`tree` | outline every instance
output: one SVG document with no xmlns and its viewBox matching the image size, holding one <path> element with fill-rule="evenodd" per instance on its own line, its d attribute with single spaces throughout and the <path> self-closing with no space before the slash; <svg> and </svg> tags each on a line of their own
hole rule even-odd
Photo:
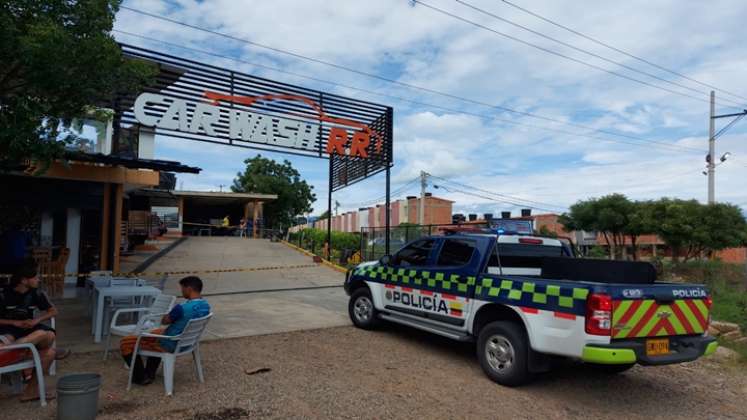
<svg viewBox="0 0 747 420">
<path fill-rule="evenodd" d="M 628 221 L 627 225 L 624 229 L 624 233 L 630 237 L 631 241 L 632 255 L 634 260 L 638 260 L 638 239 L 640 235 L 654 233 L 656 229 L 656 224 L 653 216 L 655 207 L 653 201 L 634 201 L 632 204 L 632 210 L 628 217 Z"/>
<path fill-rule="evenodd" d="M 328 219 L 330 218 L 330 214 L 329 210 L 325 210 L 319 217 L 319 220 L 323 220 Z"/>
<path fill-rule="evenodd" d="M 656 234 L 672 249 L 672 258 L 676 263 L 682 256 L 685 261 L 726 248 L 742 246 L 747 243 L 747 223 L 739 207 L 730 204 L 722 203 L 704 205 L 694 200 L 684 200 L 664 198 L 652 204 L 654 205 L 653 216 L 658 222 L 656 226 Z"/>
<path fill-rule="evenodd" d="M 313 187 L 307 184 L 305 180 L 300 179 L 300 173 L 294 169 L 289 161 L 285 160 L 280 164 L 273 160 L 258 155 L 244 161 L 246 168 L 243 173 L 239 172 L 233 182 L 232 191 L 271 194 L 276 194 L 279 198 L 266 203 L 264 211 L 267 226 L 277 228 L 290 226 L 296 216 L 313 211 L 311 205 L 315 201 L 316 197 L 312 191 Z"/>
<path fill-rule="evenodd" d="M 577 230 L 594 231 L 601 233 L 610 249 L 610 258 L 617 257 L 625 243 L 625 237 L 629 222 L 629 217 L 635 205 L 628 198 L 621 194 L 612 194 L 603 197 L 580 201 L 570 207 L 570 212 L 564 214 L 559 217 L 559 221 L 567 231 Z"/>
<path fill-rule="evenodd" d="M 547 237 L 557 238 L 558 237 L 557 233 L 551 230 L 546 226 L 548 225 L 543 225 L 537 230 L 535 230 L 535 234 L 542 236 Z"/>
<path fill-rule="evenodd" d="M 121 0 L 72 1 L 68 0 L 7 0 L 0 3 L 0 104 L 0 168 L 11 168 L 26 159 L 35 160 L 44 166 L 63 155 L 65 145 L 74 143 L 78 137 L 71 128 L 75 119 L 90 117 L 94 107 L 110 105 L 115 94 L 136 92 L 155 75 L 155 67 L 144 62 L 125 59 L 110 32 Z"/>
</svg>

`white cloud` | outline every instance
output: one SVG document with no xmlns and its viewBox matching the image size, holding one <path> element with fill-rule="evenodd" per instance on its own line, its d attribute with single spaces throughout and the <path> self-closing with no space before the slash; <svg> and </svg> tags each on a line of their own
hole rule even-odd
<svg viewBox="0 0 747 420">
<path fill-rule="evenodd" d="M 700 173 L 707 148 L 708 104 L 624 80 L 533 49 L 401 0 L 361 1 L 293 1 L 253 2 L 180 0 L 175 2 L 129 0 L 126 5 L 159 13 L 240 37 L 421 86 L 590 127 L 701 150 L 688 151 L 649 146 L 643 147 L 540 130 L 421 106 L 310 81 L 234 62 L 178 51 L 174 53 L 263 76 L 395 106 L 395 146 L 394 189 L 418 175 L 421 170 L 484 188 L 565 207 L 580 198 L 619 190 L 635 198 L 651 198 L 663 195 L 705 199 L 705 178 Z M 602 3 L 589 1 L 567 2 L 540 0 L 519 4 L 618 47 L 699 80 L 747 96 L 747 45 L 741 40 L 747 10 L 741 1 L 685 2 L 675 0 Z M 409 89 L 275 53 L 216 36 L 122 11 L 115 28 L 134 32 L 336 82 L 455 109 L 631 143 L 639 141 L 611 136 Z M 493 28 L 611 70 L 706 99 L 709 88 L 672 75 L 582 39 L 526 15 L 495 0 L 473 1 L 479 7 L 580 47 L 704 92 L 699 94 L 673 87 L 571 50 L 479 14 L 450 0 L 425 0 L 433 4 Z M 228 183 L 253 151 L 157 139 L 157 152 L 207 169 L 192 181 L 197 188 Z M 734 158 L 718 168 L 717 197 L 740 203 L 747 202 L 743 185 L 747 168 L 746 123 L 742 122 L 718 141 L 718 155 L 729 150 Z M 340 201 L 353 204 L 384 195 L 383 175 L 334 194 Z M 296 160 L 303 173 L 314 180 L 318 192 L 326 191 L 323 162 Z M 465 209 L 499 209 L 502 205 L 455 193 L 447 194 Z M 736 99 L 720 92 L 716 99 L 724 106 L 727 98 Z M 326 197 L 319 197 L 317 212 L 326 206 Z M 153 42 L 150 48 L 168 48 Z M 123 37 L 127 42 L 143 42 Z"/>
</svg>

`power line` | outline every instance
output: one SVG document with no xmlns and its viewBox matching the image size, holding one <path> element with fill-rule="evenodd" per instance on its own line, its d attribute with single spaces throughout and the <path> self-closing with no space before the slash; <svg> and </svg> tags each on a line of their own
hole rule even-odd
<svg viewBox="0 0 747 420">
<path fill-rule="evenodd" d="M 708 99 L 698 97 L 653 84 L 646 81 L 642 80 L 590 63 L 575 58 L 541 46 L 533 43 L 496 30 L 448 11 L 426 3 L 420 0 L 411 0 L 411 1 L 444 15 L 449 16 L 463 22 L 488 31 L 516 42 L 565 59 L 597 70 L 603 72 L 634 82 L 665 91 L 674 94 L 689 98 L 706 103 L 711 103 Z M 734 107 L 727 106 L 727 108 L 731 108 L 740 109 Z"/>
<path fill-rule="evenodd" d="M 731 128 L 731 127 L 747 115 L 747 113 L 746 113 L 736 117 L 736 118 L 731 121 L 725 126 L 721 128 L 718 132 L 713 135 L 714 139 L 716 139 Z"/>
<path fill-rule="evenodd" d="M 695 79 L 679 72 L 664 67 L 660 65 L 611 45 L 573 29 L 515 4 L 507 0 L 499 0 L 512 7 L 574 34 L 592 42 L 610 49 L 624 55 L 654 67 L 658 69 L 672 74 L 700 85 L 706 87 L 719 91 L 747 101 L 747 97 L 739 95 L 704 82 Z"/>
<path fill-rule="evenodd" d="M 553 207 L 559 209 L 567 209 L 567 207 L 559 205 L 541 202 L 525 199 L 518 197 L 483 189 L 448 179 L 434 175 L 429 175 L 432 177 L 438 179 L 447 183 L 453 184 L 458 186 L 489 194 L 509 200 L 528 203 L 542 206 Z M 525 204 L 519 203 L 513 203 L 514 205 L 521 206 L 523 205 L 530 206 Z M 536 207 L 540 209 L 547 210 L 546 208 Z"/>
<path fill-rule="evenodd" d="M 226 38 L 283 54 L 317 63 L 386 82 L 460 101 L 529 117 L 584 129 L 615 136 L 648 142 L 665 144 L 671 146 L 670 144 L 646 139 L 630 135 L 565 121 L 555 118 L 509 108 L 459 96 L 429 88 L 411 84 L 382 76 L 366 72 L 323 60 L 269 46 L 245 39 L 172 19 L 163 16 L 124 6 L 119 8 L 154 18 Z M 700 149 L 688 148 L 700 152 Z"/>
<path fill-rule="evenodd" d="M 391 192 L 390 193 L 390 198 L 398 196 L 406 191 L 410 188 L 416 183 L 420 181 L 419 176 L 409 181 L 400 187 Z M 386 195 L 379 197 L 361 202 L 347 203 L 342 203 L 346 207 L 360 207 L 373 204 L 377 204 L 381 201 L 386 199 Z"/>
<path fill-rule="evenodd" d="M 672 81 L 656 75 L 608 58 L 576 46 L 527 27 L 502 17 L 462 0 L 454 0 L 458 3 L 487 16 L 521 29 L 574 50 L 590 56 L 657 80 L 675 86 L 700 94 L 708 96 L 709 92 L 699 90 L 683 84 Z M 721 99 L 739 106 L 744 104 L 742 103 L 728 99 Z"/>
<path fill-rule="evenodd" d="M 508 204 L 519 207 L 527 207 L 539 210 L 547 211 L 551 213 L 557 212 L 557 210 L 553 210 L 545 208 L 534 206 L 522 204 L 518 204 L 507 200 L 503 200 L 471 192 L 466 191 L 449 186 L 448 187 L 436 185 L 433 186 L 437 188 L 442 188 L 450 192 L 456 192 L 484 199 L 490 201 L 504 204 Z"/>
<path fill-rule="evenodd" d="M 642 143 L 637 143 L 573 132 L 545 126 L 540 126 L 502 118 L 494 116 L 466 111 L 423 102 L 349 85 L 331 81 L 266 65 L 208 51 L 172 43 L 167 41 L 125 31 L 115 29 L 111 31 L 153 42 L 161 43 L 172 47 L 246 64 L 265 69 L 343 88 L 357 91 L 376 96 L 384 97 L 421 106 L 437 109 L 449 112 L 475 116 L 487 120 L 493 120 L 516 125 L 568 135 L 604 141 L 643 147 L 648 143 L 653 147 L 665 148 L 674 151 L 682 151 L 703 153 L 701 149 L 641 138 Z"/>
</svg>

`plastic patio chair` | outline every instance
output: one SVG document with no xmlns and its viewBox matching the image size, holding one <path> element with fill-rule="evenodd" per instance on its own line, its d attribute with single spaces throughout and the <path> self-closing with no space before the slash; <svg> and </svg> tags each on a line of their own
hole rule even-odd
<svg viewBox="0 0 747 420">
<path fill-rule="evenodd" d="M 104 360 L 107 359 L 109 349 L 112 335 L 122 336 L 133 335 L 137 335 L 144 331 L 148 331 L 160 325 L 160 318 L 171 311 L 176 301 L 176 297 L 168 295 L 162 294 L 157 296 L 151 305 L 146 307 L 120 309 L 115 312 L 112 318 L 104 350 Z M 133 313 L 140 313 L 142 314 L 137 323 L 116 325 L 121 314 L 131 314 Z"/>
<path fill-rule="evenodd" d="M 104 317 L 103 322 L 103 328 L 106 329 L 110 323 L 109 319 L 116 310 L 142 307 L 144 303 L 139 301 L 134 297 L 118 297 L 109 299 L 105 305 L 103 313 Z M 129 286 L 140 286 L 145 284 L 141 279 L 135 278 L 111 278 L 109 281 L 109 286 L 113 287 L 122 286 L 126 287 Z M 103 334 L 107 334 L 106 330 Z"/>
<path fill-rule="evenodd" d="M 182 333 L 177 336 L 168 336 L 141 332 L 138 336 L 132 357 L 133 361 L 139 355 L 147 357 L 158 357 L 162 359 L 163 363 L 163 372 L 166 395 L 173 396 L 174 371 L 177 357 L 185 355 L 192 354 L 196 374 L 200 383 L 204 383 L 204 379 L 199 348 L 199 342 L 213 313 L 211 313 L 203 317 L 189 320 Z M 175 352 L 158 352 L 142 350 L 139 349 L 140 340 L 145 337 L 162 339 L 175 341 Z M 135 363 L 133 362 L 130 366 L 127 390 L 131 389 L 133 375 Z"/>
<path fill-rule="evenodd" d="M 41 406 L 43 407 L 47 405 L 46 398 L 46 390 L 44 380 L 44 375 L 40 357 L 37 350 L 33 344 L 29 343 L 24 343 L 22 344 L 12 344 L 4 346 L 0 349 L 0 351 L 19 349 L 26 349 L 30 351 L 32 355 L 31 359 L 26 359 L 17 363 L 4 366 L 0 366 L 0 376 L 5 373 L 18 372 L 31 368 L 35 369 L 35 373 L 37 378 L 38 388 Z"/>
</svg>

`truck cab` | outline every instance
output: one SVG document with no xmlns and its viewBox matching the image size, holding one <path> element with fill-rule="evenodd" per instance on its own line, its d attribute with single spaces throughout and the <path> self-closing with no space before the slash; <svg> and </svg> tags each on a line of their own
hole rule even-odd
<svg viewBox="0 0 747 420">
<path fill-rule="evenodd" d="M 552 357 L 568 357 L 594 364 L 608 371 L 623 371 L 637 363 L 652 365 L 690 361 L 715 350 L 715 339 L 706 335 L 711 300 L 703 286 L 655 282 L 655 271 L 648 263 L 577 259 L 560 240 L 530 235 L 502 235 L 487 231 L 425 237 L 409 243 L 392 256 L 385 256 L 380 261 L 364 263 L 348 272 L 344 288 L 350 296 L 349 311 L 352 322 L 360 328 L 373 328 L 385 321 L 402 324 L 456 340 L 477 342 L 478 359 L 487 375 L 500 384 L 518 385 L 531 379 L 535 373 L 547 370 Z"/>
</svg>

